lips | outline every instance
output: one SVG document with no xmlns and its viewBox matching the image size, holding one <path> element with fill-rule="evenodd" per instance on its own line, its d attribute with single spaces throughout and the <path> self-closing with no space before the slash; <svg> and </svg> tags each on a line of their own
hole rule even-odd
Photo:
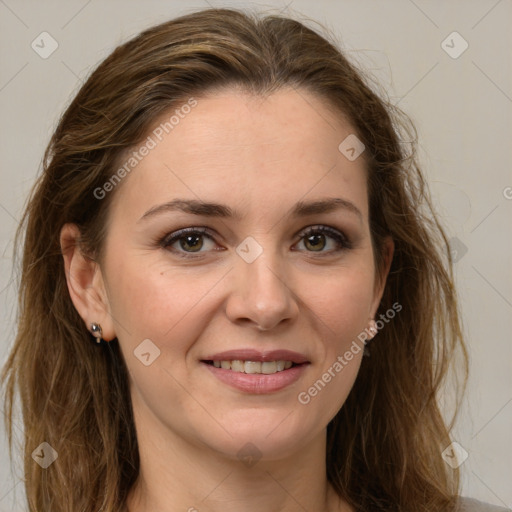
<svg viewBox="0 0 512 512">
<path fill-rule="evenodd" d="M 201 361 L 216 378 L 232 387 L 247 393 L 256 394 L 264 394 L 278 391 L 297 381 L 304 372 L 310 362 L 305 355 L 296 352 L 285 350 L 277 350 L 264 352 L 248 349 L 221 352 L 211 355 Z"/>
</svg>

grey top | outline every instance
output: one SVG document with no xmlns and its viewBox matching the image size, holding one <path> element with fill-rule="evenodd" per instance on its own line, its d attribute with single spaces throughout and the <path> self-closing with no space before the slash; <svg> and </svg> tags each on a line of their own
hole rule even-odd
<svg viewBox="0 0 512 512">
<path fill-rule="evenodd" d="M 462 497 L 459 500 L 460 507 L 459 510 L 461 512 L 511 512 L 511 509 L 482 502 L 472 498 Z"/>
</svg>

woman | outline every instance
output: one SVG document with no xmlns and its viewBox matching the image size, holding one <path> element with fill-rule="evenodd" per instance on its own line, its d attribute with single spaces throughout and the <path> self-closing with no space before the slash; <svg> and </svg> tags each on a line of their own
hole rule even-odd
<svg viewBox="0 0 512 512">
<path fill-rule="evenodd" d="M 46 152 L 44 172 L 36 184 L 25 214 L 19 326 L 16 342 L 4 370 L 7 418 L 11 418 L 14 392 L 20 392 L 25 428 L 25 479 L 30 511 L 78 511 L 408 511 L 499 510 L 474 501 L 458 499 L 458 469 L 447 464 L 442 455 L 452 442 L 435 398 L 454 356 L 461 353 L 465 384 L 467 363 L 445 235 L 432 211 L 425 184 L 412 149 L 407 153 L 403 142 L 415 137 L 414 129 L 399 111 L 377 96 L 336 47 L 299 22 L 277 16 L 261 18 L 225 8 L 194 13 L 151 28 L 115 50 L 92 74 L 62 117 Z"/>
</svg>

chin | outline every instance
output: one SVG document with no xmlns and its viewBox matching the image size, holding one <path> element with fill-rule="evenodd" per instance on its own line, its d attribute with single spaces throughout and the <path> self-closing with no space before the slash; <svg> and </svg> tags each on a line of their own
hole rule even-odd
<svg viewBox="0 0 512 512">
<path fill-rule="evenodd" d="M 299 451 L 316 436 L 323 432 L 321 427 L 316 428 L 308 427 L 304 418 L 292 418 L 296 412 L 284 412 L 279 415 L 270 414 L 263 418 L 260 413 L 256 417 L 249 415 L 239 421 L 231 421 L 232 428 L 225 428 L 231 436 L 227 434 L 219 438 L 212 439 L 205 435 L 203 441 L 215 451 L 230 459 L 255 461 L 253 460 L 272 461 L 286 459 Z"/>
</svg>

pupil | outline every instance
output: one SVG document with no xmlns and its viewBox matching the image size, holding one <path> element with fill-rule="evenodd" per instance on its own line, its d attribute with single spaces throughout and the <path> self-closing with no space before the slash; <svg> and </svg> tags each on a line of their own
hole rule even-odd
<svg viewBox="0 0 512 512">
<path fill-rule="evenodd" d="M 191 244 L 188 242 L 192 240 L 196 240 L 196 241 L 201 238 L 199 235 L 189 235 L 185 237 L 181 240 L 185 240 L 185 244 L 189 245 L 189 247 L 185 247 L 183 243 L 181 243 L 182 248 L 186 250 L 186 249 L 191 248 L 190 246 L 194 246 L 196 244 Z M 202 245 L 200 242 L 199 247 L 198 247 L 194 250 L 193 251 L 201 249 Z"/>
<path fill-rule="evenodd" d="M 307 237 L 306 241 L 313 246 L 313 251 L 314 249 L 319 247 L 318 241 L 319 243 L 320 241 L 320 249 L 323 248 L 322 242 L 324 242 L 324 235 L 320 234 L 317 234 Z M 314 239 L 318 240 L 316 241 L 318 242 L 313 242 Z M 321 240 L 318 238 L 322 236 Z"/>
</svg>

